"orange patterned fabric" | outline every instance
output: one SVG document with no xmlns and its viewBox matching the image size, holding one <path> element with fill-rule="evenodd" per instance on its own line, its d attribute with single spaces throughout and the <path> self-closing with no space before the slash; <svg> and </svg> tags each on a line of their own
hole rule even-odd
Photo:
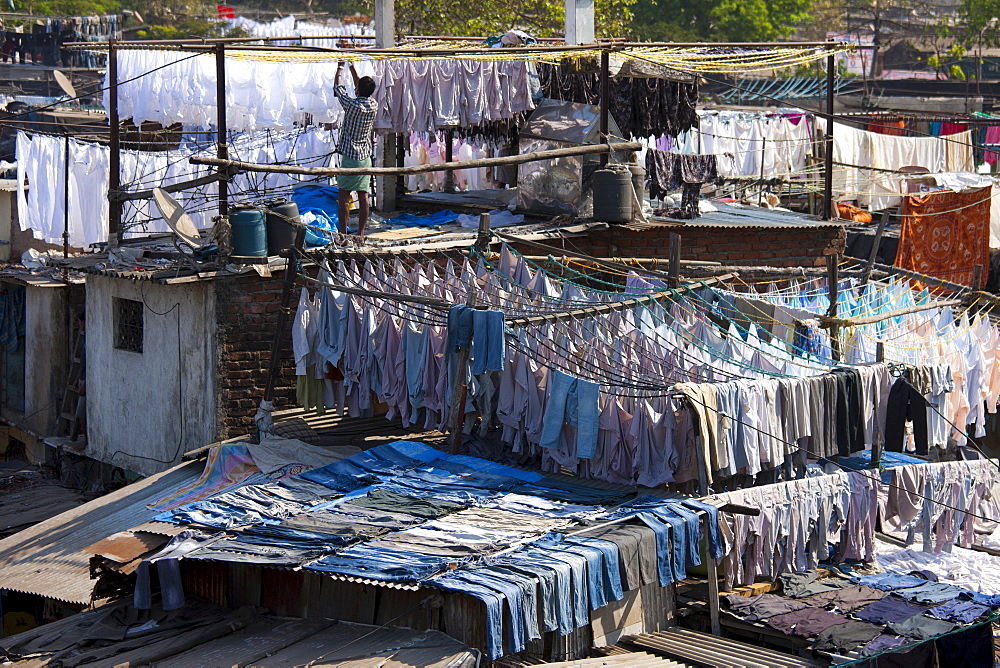
<svg viewBox="0 0 1000 668">
<path fill-rule="evenodd" d="M 902 225 L 895 266 L 960 284 L 971 285 L 974 275 L 974 267 L 977 263 L 984 268 L 978 289 L 983 287 L 989 263 L 989 241 L 991 194 L 992 187 L 956 193 L 949 191 L 906 196 L 904 200 Z"/>
</svg>

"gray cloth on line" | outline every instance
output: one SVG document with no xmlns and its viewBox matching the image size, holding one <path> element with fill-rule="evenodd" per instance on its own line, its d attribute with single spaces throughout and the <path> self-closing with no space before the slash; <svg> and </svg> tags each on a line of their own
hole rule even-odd
<svg viewBox="0 0 1000 668">
<path fill-rule="evenodd" d="M 956 624 L 941 620 L 934 619 L 921 615 L 917 615 L 905 621 L 888 624 L 891 631 L 899 635 L 904 635 L 913 638 L 924 640 L 929 639 L 948 632 L 956 628 Z"/>
<path fill-rule="evenodd" d="M 838 590 L 828 591 L 813 595 L 800 600 L 804 603 L 818 607 L 832 607 L 841 612 L 847 613 L 879 600 L 887 596 L 886 592 L 863 585 L 851 585 Z"/>
<path fill-rule="evenodd" d="M 754 596 L 745 597 L 734 594 L 728 594 L 724 598 L 728 605 L 731 612 L 750 622 L 763 620 L 777 615 L 804 609 L 811 606 L 806 602 L 772 594 L 766 593 Z"/>
<path fill-rule="evenodd" d="M 850 651 L 873 640 L 881 633 L 883 627 L 875 624 L 852 620 L 844 623 L 835 625 L 821 631 L 817 637 L 812 649 L 824 651 L 841 652 Z"/>
</svg>

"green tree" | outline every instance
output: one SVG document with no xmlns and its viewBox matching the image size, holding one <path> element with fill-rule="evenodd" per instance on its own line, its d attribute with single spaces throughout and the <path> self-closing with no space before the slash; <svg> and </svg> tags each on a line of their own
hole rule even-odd
<svg viewBox="0 0 1000 668">
<path fill-rule="evenodd" d="M 807 21 L 812 0 L 639 0 L 633 9 L 634 17 L 630 31 L 636 38 L 645 40 L 690 41 L 739 41 L 751 42 L 772 41 L 788 38 L 794 33 L 796 25 Z"/>
<path fill-rule="evenodd" d="M 562 0 L 523 0 L 516 2 L 505 0 L 480 0 L 476 3 L 465 0 L 396 0 L 395 11 L 397 31 L 406 34 L 429 35 L 484 36 L 497 34 L 517 28 L 539 36 L 557 36 L 564 32 L 564 4 Z M 595 26 L 598 36 L 609 37 L 625 36 L 631 20 L 631 7 L 637 0 L 595 0 Z"/>
</svg>

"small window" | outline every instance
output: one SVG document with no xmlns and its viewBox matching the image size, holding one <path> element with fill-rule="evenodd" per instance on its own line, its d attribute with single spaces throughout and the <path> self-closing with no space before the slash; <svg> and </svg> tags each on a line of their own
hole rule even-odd
<svg viewBox="0 0 1000 668">
<path fill-rule="evenodd" d="M 114 298 L 114 315 L 115 337 L 114 348 L 139 353 L 143 353 L 143 302 L 119 298 Z"/>
</svg>

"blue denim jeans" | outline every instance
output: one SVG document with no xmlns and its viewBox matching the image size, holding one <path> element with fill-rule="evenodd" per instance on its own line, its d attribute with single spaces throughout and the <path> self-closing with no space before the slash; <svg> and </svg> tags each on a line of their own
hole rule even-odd
<svg viewBox="0 0 1000 668">
<path fill-rule="evenodd" d="M 522 589 L 522 601 L 525 635 L 527 640 L 536 640 L 541 637 L 538 616 L 540 585 L 538 579 L 533 576 L 497 566 L 484 568 L 478 572 L 517 584 Z"/>
<path fill-rule="evenodd" d="M 589 624 L 589 610 L 586 559 L 578 555 L 561 552 L 557 546 L 551 549 L 544 549 L 535 547 L 525 551 L 525 555 L 538 559 L 545 563 L 561 562 L 570 568 L 570 596 L 565 599 L 572 602 L 571 608 L 574 628 L 579 628 Z"/>
<path fill-rule="evenodd" d="M 507 618 L 509 622 L 507 626 L 507 640 L 506 647 L 508 654 L 523 651 L 525 640 L 524 596 L 520 586 L 499 577 L 487 575 L 481 571 L 454 571 L 450 577 L 469 583 L 485 587 L 499 593 L 506 601 Z"/>
<path fill-rule="evenodd" d="M 449 310 L 447 322 L 447 352 L 457 352 L 459 348 L 470 348 L 473 334 L 473 314 L 475 310 L 465 305 L 453 305 Z"/>
<path fill-rule="evenodd" d="M 547 621 L 543 621 L 546 630 L 556 630 L 559 635 L 568 635 L 573 629 L 574 604 L 572 581 L 573 576 L 572 569 L 567 563 L 550 559 L 545 556 L 537 558 L 530 557 L 522 550 L 516 557 L 499 561 L 511 569 L 518 569 L 535 574 L 541 579 L 545 573 L 551 574 L 553 585 L 551 599 L 542 601 L 543 607 L 543 620 L 548 620 L 550 610 L 554 629 L 550 629 Z"/>
<path fill-rule="evenodd" d="M 610 541 L 600 539 L 583 537 L 566 538 L 567 543 L 582 545 L 599 550 L 602 555 L 602 569 L 604 596 L 607 602 L 620 601 L 623 597 L 623 588 L 621 580 L 620 557 L 618 545 Z"/>
<path fill-rule="evenodd" d="M 696 500 L 686 500 L 681 503 L 694 510 L 707 512 L 708 516 L 707 520 L 708 530 L 707 542 L 708 544 L 708 552 L 711 557 L 718 559 L 724 557 L 724 549 L 719 528 L 719 511 L 717 506 Z"/>
<path fill-rule="evenodd" d="M 615 516 L 633 516 L 641 521 L 655 533 L 657 548 L 657 561 L 659 581 L 662 587 L 684 578 L 686 574 L 684 567 L 685 544 L 683 530 L 674 532 L 675 538 L 671 549 L 671 525 L 650 512 L 622 509 L 617 512 Z M 681 524 L 680 520 L 676 520 L 677 524 Z"/>
<path fill-rule="evenodd" d="M 590 610 L 596 610 L 605 606 L 608 602 L 606 598 L 603 582 L 604 577 L 603 558 L 602 552 L 596 548 L 581 544 L 565 543 L 561 545 L 562 555 L 574 554 L 583 557 L 586 561 L 586 577 Z"/>
<path fill-rule="evenodd" d="M 576 456 L 585 459 L 592 458 L 596 450 L 599 427 L 599 384 L 570 376 L 557 370 L 551 370 L 550 377 L 552 388 L 545 408 L 539 446 L 549 448 L 560 448 L 560 436 L 565 422 L 577 428 Z"/>
<path fill-rule="evenodd" d="M 505 322 L 503 312 L 492 310 L 485 311 L 477 310 L 473 313 L 472 320 L 473 332 L 471 358 L 471 371 L 473 375 L 478 375 L 487 371 L 500 371 L 504 369 L 506 353 L 505 334 Z"/>
<path fill-rule="evenodd" d="M 657 514 L 676 517 L 682 519 L 684 523 L 683 528 L 687 545 L 687 561 L 686 566 L 701 566 L 700 542 L 701 538 L 701 523 L 696 513 L 684 507 L 680 504 L 665 504 Z"/>
<path fill-rule="evenodd" d="M 538 583 L 538 601 L 541 612 L 540 627 L 541 632 L 553 632 L 559 630 L 556 607 L 557 601 L 556 570 L 548 567 L 524 563 L 519 561 L 515 563 L 500 563 L 491 570 L 502 573 L 507 572 L 523 574 L 535 578 Z M 567 632 L 569 631 L 567 622 Z"/>
<path fill-rule="evenodd" d="M 857 578 L 858 583 L 885 591 L 892 591 L 912 587 L 916 587 L 926 583 L 928 581 L 914 576 L 889 573 L 870 575 Z"/>
<path fill-rule="evenodd" d="M 484 602 L 486 609 L 486 653 L 488 659 L 493 660 L 503 655 L 502 645 L 503 625 L 503 596 L 492 589 L 447 575 L 434 579 L 433 583 L 440 588 L 464 593 L 474 597 Z"/>
<path fill-rule="evenodd" d="M 337 573 L 393 582 L 411 582 L 424 579 L 443 570 L 451 563 L 463 560 L 455 558 L 425 555 L 372 547 L 362 544 L 347 549 L 337 554 L 327 556 L 303 567 L 312 570 Z"/>
</svg>

